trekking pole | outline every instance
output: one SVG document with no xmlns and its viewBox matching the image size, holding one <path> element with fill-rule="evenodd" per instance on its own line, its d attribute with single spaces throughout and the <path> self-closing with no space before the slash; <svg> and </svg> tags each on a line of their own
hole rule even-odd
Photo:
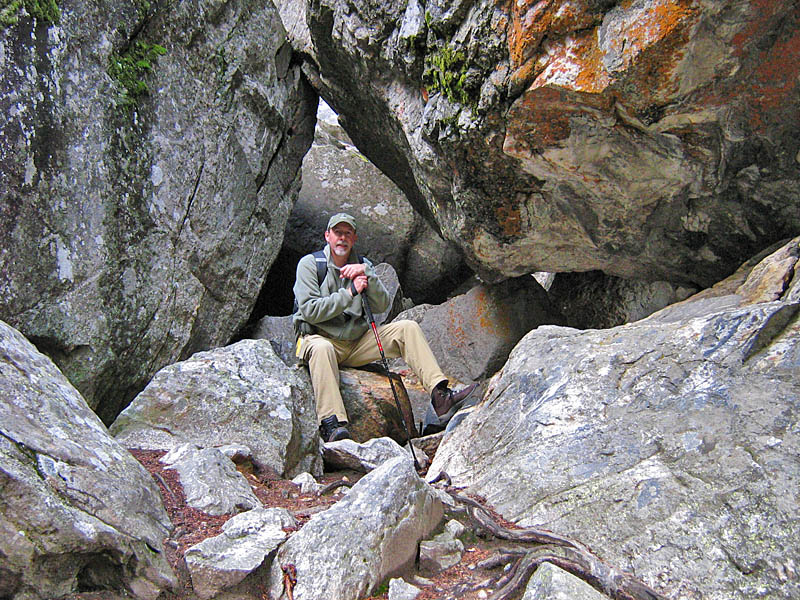
<svg viewBox="0 0 800 600">
<path fill-rule="evenodd" d="M 383 366 L 387 374 L 398 412 L 406 433 L 416 471 L 422 470 L 416 458 L 410 433 L 400 405 L 400 402 L 382 345 L 377 329 L 374 317 L 368 300 L 364 292 L 362 295 L 362 303 L 368 318 L 370 325 L 375 337 L 382 360 Z"/>
</svg>

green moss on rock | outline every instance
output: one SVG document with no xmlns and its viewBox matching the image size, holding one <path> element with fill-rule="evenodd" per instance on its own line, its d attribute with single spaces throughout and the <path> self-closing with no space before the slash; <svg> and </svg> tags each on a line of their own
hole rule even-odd
<svg viewBox="0 0 800 600">
<path fill-rule="evenodd" d="M 118 83 L 123 89 L 119 99 L 119 104 L 126 107 L 134 106 L 141 96 L 149 94 L 149 89 L 143 78 L 147 72 L 152 70 L 153 64 L 157 57 L 166 54 L 166 49 L 162 46 L 141 41 L 135 41 L 123 52 L 117 52 L 110 54 L 107 74 Z"/>
<path fill-rule="evenodd" d="M 60 10 L 57 4 L 56 0 L 0 0 L 0 23 L 5 26 L 9 26 L 18 22 L 21 10 L 24 9 L 30 17 L 43 21 L 50 24 L 58 24 L 60 21 Z"/>
<path fill-rule="evenodd" d="M 467 74 L 467 61 L 463 52 L 455 50 L 450 45 L 445 45 L 436 53 L 426 56 L 425 63 L 425 71 L 422 80 L 431 92 L 441 92 L 452 102 L 458 102 L 464 105 L 472 105 L 474 102 L 465 86 Z"/>
</svg>

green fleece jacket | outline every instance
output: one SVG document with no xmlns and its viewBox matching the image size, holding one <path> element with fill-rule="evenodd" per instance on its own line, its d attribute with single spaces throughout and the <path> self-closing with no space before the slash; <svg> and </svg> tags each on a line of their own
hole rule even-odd
<svg viewBox="0 0 800 600">
<path fill-rule="evenodd" d="M 318 284 L 316 261 L 313 254 L 306 255 L 298 262 L 293 290 L 299 309 L 292 317 L 296 335 L 315 333 L 334 339 L 351 340 L 360 338 L 370 327 L 362 305 L 362 299 L 360 294 L 353 297 L 348 289 L 352 280 L 340 278 L 339 268 L 331 261 L 330 248 L 327 244 L 324 248 L 328 271 L 321 285 Z M 390 298 L 386 288 L 377 276 L 371 262 L 364 258 L 365 272 L 368 278 L 367 297 L 374 315 L 384 311 L 389 307 Z M 354 250 L 350 252 L 349 263 L 358 263 L 358 257 Z"/>
</svg>

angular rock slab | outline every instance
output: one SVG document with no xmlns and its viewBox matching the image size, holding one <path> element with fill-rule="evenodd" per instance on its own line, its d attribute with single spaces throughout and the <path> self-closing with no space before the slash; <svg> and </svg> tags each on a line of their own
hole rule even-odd
<svg viewBox="0 0 800 600">
<path fill-rule="evenodd" d="M 493 0 L 449 3 L 352 3 L 345 0 L 322 0 L 310 4 L 302 17 L 283 11 L 292 45 L 307 52 L 309 80 L 332 107 L 357 148 L 400 186 L 411 204 L 464 252 L 468 264 L 488 283 L 537 271 L 564 272 L 602 271 L 620 277 L 711 285 L 755 252 L 800 229 L 797 157 L 800 55 L 798 16 L 794 3 L 754 0 L 687 2 L 664 0 L 497 3 Z"/>
<path fill-rule="evenodd" d="M 333 469 L 350 469 L 362 472 L 368 472 L 373 470 L 390 459 L 398 457 L 409 458 L 411 454 L 390 438 L 384 437 L 371 439 L 364 443 L 360 444 L 350 439 L 336 441 L 323 444 L 323 459 L 326 465 Z"/>
<path fill-rule="evenodd" d="M 504 517 L 524 525 L 537 525 L 582 541 L 611 563 L 636 574 L 670 597 L 740 600 L 766 594 L 773 598 L 794 598 L 800 594 L 800 503 L 798 499 L 800 436 L 797 419 L 800 390 L 800 345 L 798 239 L 757 265 L 732 296 L 705 294 L 659 312 L 643 321 L 603 331 L 584 331 L 544 326 L 526 336 L 491 383 L 483 403 L 443 440 L 429 473 L 448 472 L 455 483 L 485 497 Z"/>
<path fill-rule="evenodd" d="M 410 584 L 399 578 L 390 579 L 389 585 L 388 598 L 390 600 L 415 600 L 422 592 L 422 590 L 413 585 Z"/>
<path fill-rule="evenodd" d="M 203 447 L 242 444 L 248 447 L 257 466 L 266 466 L 281 474 L 291 476 L 306 471 L 320 475 L 322 466 L 319 450 L 319 438 L 310 383 L 296 369 L 287 367 L 277 356 L 267 340 L 244 340 L 230 346 L 196 354 L 189 359 L 162 369 L 111 426 L 110 431 L 125 447 L 169 450 L 185 443 L 191 443 Z"/>
<path fill-rule="evenodd" d="M 296 600 L 335 598 L 339 600 L 357 600 L 365 596 L 382 581 L 414 561 L 418 543 L 437 527 L 443 516 L 443 506 L 429 486 L 417 476 L 411 460 L 398 457 L 387 462 L 362 478 L 345 497 L 329 509 L 315 515 L 279 549 L 271 567 L 270 590 L 274 598 L 282 592 L 282 565 L 294 564 L 297 570 L 297 584 L 293 592 Z"/>
<path fill-rule="evenodd" d="M 296 521 L 286 509 L 268 508 L 259 508 L 242 513 L 231 518 L 223 525 L 221 534 L 203 541 L 187 550 L 185 554 L 185 560 L 191 576 L 193 591 L 203 600 L 214 597 L 221 591 L 239 583 L 262 564 L 266 556 L 288 537 L 283 528 L 296 527 Z"/>
<path fill-rule="evenodd" d="M 24 18 L 4 29 L 0 45 L 3 75 L 0 84 L 2 159 L 0 163 L 0 245 L 3 249 L 0 272 L 0 314 L 49 354 L 108 425 L 159 369 L 197 351 L 224 344 L 246 319 L 282 243 L 284 227 L 300 186 L 300 164 L 313 136 L 316 99 L 291 56 L 284 29 L 272 4 L 251 0 L 232 4 L 206 0 L 165 4 L 78 0 L 62 3 L 59 24 Z M 108 74 L 114 60 L 127 60 L 140 45 L 159 44 L 166 52 L 152 57 L 141 75 L 129 74 L 149 91 L 126 104 L 123 85 Z"/>
<path fill-rule="evenodd" d="M 83 585 L 126 589 L 138 598 L 153 600 L 164 590 L 178 583 L 166 560 L 162 541 L 172 528 L 155 483 L 142 466 L 108 434 L 106 428 L 50 359 L 39 353 L 21 334 L 0 320 L 0 534 L 0 595 L 5 598 L 56 598 L 76 590 L 79 578 Z"/>
<path fill-rule="evenodd" d="M 455 381 L 472 382 L 487 378 L 503 365 L 515 344 L 532 329 L 543 324 L 561 324 L 560 315 L 552 308 L 546 292 L 533 277 L 527 276 L 494 285 L 480 285 L 437 306 L 427 305 L 413 308 L 398 315 L 397 319 L 412 319 L 419 323 L 444 373 Z"/>
<path fill-rule="evenodd" d="M 217 516 L 251 510 L 262 506 L 246 479 L 236 468 L 233 461 L 215 448 L 193 449 L 182 453 L 181 457 L 173 462 L 164 460 L 166 456 L 161 461 L 170 464 L 169 468 L 177 471 L 188 505 L 211 515 Z"/>
<path fill-rule="evenodd" d="M 421 570 L 433 573 L 438 573 L 460 562 L 464 551 L 464 545 L 460 540 L 453 536 L 450 531 L 445 531 L 431 539 L 420 542 L 419 566 Z"/>
</svg>

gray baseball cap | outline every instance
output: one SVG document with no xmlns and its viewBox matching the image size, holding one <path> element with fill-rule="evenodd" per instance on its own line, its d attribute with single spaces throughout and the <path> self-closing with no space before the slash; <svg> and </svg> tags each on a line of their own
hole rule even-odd
<svg viewBox="0 0 800 600">
<path fill-rule="evenodd" d="M 330 218 L 327 226 L 327 230 L 329 230 L 336 225 L 343 222 L 349 224 L 354 230 L 358 229 L 356 227 L 355 219 L 350 215 L 346 213 L 337 213 Z"/>
</svg>

